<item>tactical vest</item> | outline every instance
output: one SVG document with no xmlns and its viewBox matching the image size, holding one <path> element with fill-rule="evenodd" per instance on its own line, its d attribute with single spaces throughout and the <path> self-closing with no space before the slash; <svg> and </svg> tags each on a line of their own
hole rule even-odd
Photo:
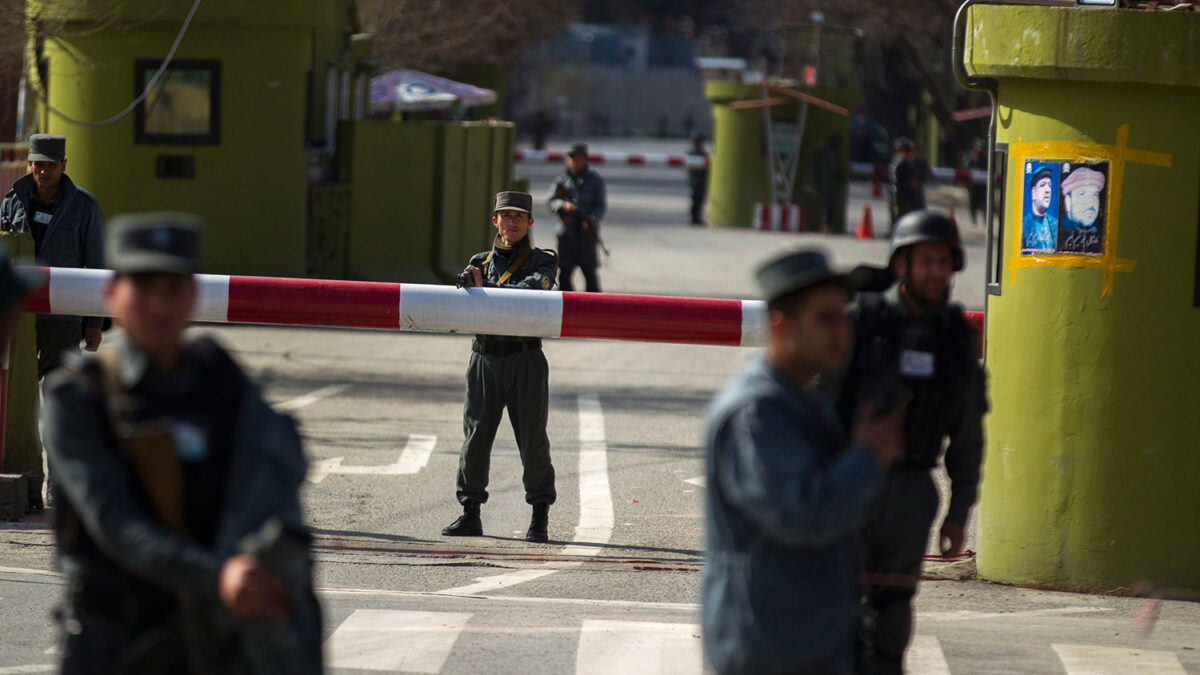
<svg viewBox="0 0 1200 675">
<path fill-rule="evenodd" d="M 847 429 L 851 428 L 858 410 L 866 400 L 874 401 L 878 410 L 882 402 L 902 397 L 908 400 L 904 423 L 904 459 L 896 465 L 900 468 L 931 468 L 938 463 L 945 438 L 952 430 L 953 412 L 961 407 L 973 370 L 975 355 L 975 333 L 958 305 L 948 306 L 945 319 L 905 316 L 889 305 L 880 293 L 860 293 L 854 352 L 837 405 L 838 413 Z"/>
</svg>

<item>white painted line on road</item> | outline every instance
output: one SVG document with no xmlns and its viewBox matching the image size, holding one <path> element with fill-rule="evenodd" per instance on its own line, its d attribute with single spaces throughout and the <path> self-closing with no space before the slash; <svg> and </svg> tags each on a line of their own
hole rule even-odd
<svg viewBox="0 0 1200 675">
<path fill-rule="evenodd" d="M 0 567 L 0 573 L 22 574 L 27 575 L 49 576 L 59 578 L 65 578 L 63 574 L 49 570 L 45 570 L 29 568 Z"/>
<path fill-rule="evenodd" d="M 690 673 L 700 674 L 703 667 L 699 625 L 607 620 L 583 620 L 576 663 L 576 675 L 602 675 L 615 674 L 626 675 Z"/>
<path fill-rule="evenodd" d="M 49 665 L 36 665 L 18 666 L 0 667 L 0 675 L 12 675 L 28 673 L 39 673 L 56 672 L 59 667 L 57 664 L 51 664 Z"/>
<path fill-rule="evenodd" d="M 945 658 L 938 639 L 934 636 L 924 635 L 915 635 L 905 655 L 905 665 L 904 672 L 914 675 L 951 675 L 951 671 Z"/>
<path fill-rule="evenodd" d="M 1044 616 L 1106 612 L 1114 611 L 1113 608 L 1099 607 L 1076 606 L 1035 610 L 1007 612 L 982 612 L 966 610 L 939 611 L 919 613 L 919 617 L 924 620 L 941 621 L 952 621 L 994 619 L 1000 618 L 1007 619 L 1020 619 Z"/>
<path fill-rule="evenodd" d="M 477 595 L 504 588 L 552 574 L 559 570 L 551 569 L 539 569 L 518 570 L 500 575 L 476 578 L 476 583 L 444 590 L 438 594 L 457 595 Z"/>
<path fill-rule="evenodd" d="M 691 484 L 700 487 L 706 487 L 706 476 L 698 476 L 693 478 L 683 480 L 683 482 Z"/>
<path fill-rule="evenodd" d="M 594 544 L 590 546 L 569 545 L 563 550 L 562 555 L 581 556 L 590 556 L 598 554 L 601 548 L 610 541 L 614 525 L 614 512 L 607 469 L 607 452 L 604 417 L 598 398 L 594 395 L 580 395 L 578 400 L 580 437 L 579 468 L 580 519 L 575 531 L 574 542 Z"/>
<path fill-rule="evenodd" d="M 405 599 L 428 598 L 450 598 L 458 600 L 527 603 L 547 605 L 594 606 L 614 608 L 678 611 L 695 613 L 701 611 L 701 605 L 693 603 L 665 603 L 642 601 L 612 600 L 579 598 L 566 598 L 515 596 L 494 596 L 472 595 L 443 591 L 429 592 L 375 589 L 327 588 L 318 588 L 317 593 L 323 596 L 367 596 L 377 598 L 387 597 Z"/>
<path fill-rule="evenodd" d="M 312 462 L 307 478 L 309 482 L 316 484 L 322 482 L 329 474 L 380 475 L 409 475 L 419 473 L 428 462 L 430 455 L 436 445 L 437 435 L 410 435 L 396 462 L 388 465 L 360 466 L 342 466 L 343 456 Z"/>
<path fill-rule="evenodd" d="M 1116 647 L 1104 647 L 1091 645 L 1052 644 L 1068 675 L 1185 675 L 1186 673 L 1175 653 L 1168 651 L 1157 651 Z"/>
<path fill-rule="evenodd" d="M 338 395 L 350 387 L 350 385 L 329 385 L 316 390 L 307 394 L 275 404 L 273 408 L 278 411 L 285 412 L 291 412 L 306 407 L 323 399 Z"/>
<path fill-rule="evenodd" d="M 326 643 L 326 653 L 330 669 L 355 669 L 396 672 L 439 673 L 460 634 L 472 615 L 468 613 L 456 613 L 361 609 L 355 611 L 334 632 Z"/>
<path fill-rule="evenodd" d="M 566 556 L 596 556 L 611 538 L 614 522 L 614 514 L 607 470 L 607 451 L 603 413 L 598 398 L 594 395 L 586 394 L 578 397 L 580 434 L 579 472 L 580 520 L 575 530 L 574 543 L 565 547 L 559 554 Z M 556 569 L 541 568 L 520 570 L 500 575 L 475 579 L 476 583 L 439 591 L 440 594 L 463 595 L 480 594 L 550 575 L 562 568 L 580 566 L 580 562 L 564 564 L 551 561 L 546 566 L 554 565 Z"/>
<path fill-rule="evenodd" d="M 60 646 L 56 644 L 48 648 L 44 653 L 46 655 L 57 655 L 61 654 L 61 650 Z"/>
</svg>

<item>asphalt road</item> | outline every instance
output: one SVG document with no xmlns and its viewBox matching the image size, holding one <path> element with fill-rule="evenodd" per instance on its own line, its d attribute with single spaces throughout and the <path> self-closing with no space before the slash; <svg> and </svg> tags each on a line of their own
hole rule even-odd
<svg viewBox="0 0 1200 675">
<path fill-rule="evenodd" d="M 304 497 L 316 538 L 319 591 L 325 610 L 327 660 L 333 672 L 512 673 L 700 673 L 699 589 L 703 547 L 702 413 L 710 397 L 757 353 L 750 349 L 566 340 L 546 341 L 551 391 L 549 428 L 559 496 L 551 514 L 549 545 L 523 542 L 529 515 L 520 480 L 520 464 L 511 430 L 503 424 L 494 448 L 484 538 L 450 539 L 439 533 L 459 512 L 453 497 L 469 336 L 244 326 L 199 328 L 217 334 L 259 380 L 269 400 L 299 417 L 313 467 Z M 1143 600 L 1016 589 L 973 581 L 928 581 L 921 587 L 912 673 L 1200 673 L 1200 609 L 1193 603 L 1167 601 L 1148 635 L 1139 636 Z M 688 228 L 686 186 L 679 170 L 605 167 L 612 207 L 604 232 L 613 255 L 604 262 L 602 281 L 609 291 L 717 297 L 755 297 L 750 275 L 754 263 L 783 246 L 818 243 L 844 265 L 883 259 L 887 243 L 834 237 Z M 52 541 L 44 513 L 0 529 L 0 673 L 53 672 L 55 629 L 49 616 L 63 589 L 52 569 Z M 981 236 L 968 230 L 968 269 L 955 291 L 968 306 L 982 306 L 982 281 L 972 282 L 982 255 Z M 551 166 L 520 168 L 541 195 L 548 188 Z M 537 244 L 553 246 L 549 214 L 534 225 Z M 860 203 L 870 186 L 858 185 Z"/>
</svg>

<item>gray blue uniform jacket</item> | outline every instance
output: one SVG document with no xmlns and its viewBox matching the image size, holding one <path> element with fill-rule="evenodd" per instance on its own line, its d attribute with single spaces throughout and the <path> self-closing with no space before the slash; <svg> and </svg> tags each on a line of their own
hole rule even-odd
<svg viewBox="0 0 1200 675">
<path fill-rule="evenodd" d="M 77 187 L 65 173 L 61 178 L 56 210 L 48 226 L 38 254 L 38 261 L 46 266 L 59 267 L 100 269 L 105 267 L 104 242 L 104 217 L 98 201 L 86 190 Z M 8 230 L 33 234 L 29 223 L 30 205 L 37 188 L 32 175 L 26 175 L 15 182 L 0 206 L 0 226 Z M 99 317 L 88 317 L 85 321 L 88 327 L 101 327 L 103 319 Z M 53 315 L 46 318 L 64 321 L 78 321 L 78 318 Z"/>
<path fill-rule="evenodd" d="M 705 653 L 719 673 L 852 673 L 860 576 L 859 529 L 882 482 L 883 473 L 868 447 L 848 444 L 833 408 L 820 391 L 799 388 L 762 357 L 731 382 L 715 399 L 707 415 L 707 557 L 703 578 L 703 612 Z"/>
<path fill-rule="evenodd" d="M 606 189 L 603 178 L 590 166 L 579 175 L 575 175 L 568 171 L 559 176 L 552 187 L 548 201 L 550 211 L 562 220 L 564 215 L 563 204 L 568 201 L 575 203 L 582 216 L 600 223 L 607 211 Z M 564 232 L 560 227 L 559 235 Z"/>
<path fill-rule="evenodd" d="M 515 270 L 502 285 L 498 280 L 508 271 L 510 264 L 518 259 L 525 248 L 532 246 L 531 238 L 527 236 L 511 248 L 502 247 L 498 237 L 494 241 L 493 250 L 474 254 L 467 265 L 482 268 L 484 287 L 497 287 L 542 290 L 549 290 L 553 288 L 558 270 L 558 257 L 554 250 L 534 248 L 519 269 Z M 500 341 L 525 340 L 530 338 L 506 336 L 477 335 L 477 340 L 488 341 Z"/>
<path fill-rule="evenodd" d="M 175 435 L 186 487 L 198 487 L 184 506 L 205 525 L 182 532 L 168 528 L 154 515 L 122 444 L 116 439 L 103 388 L 97 388 L 97 356 L 83 356 L 49 376 L 43 408 L 44 441 L 62 500 L 78 520 L 82 536 L 73 537 L 72 551 L 61 552 L 59 564 L 73 582 L 118 583 L 130 579 L 125 616 L 153 616 L 153 612 L 185 607 L 219 631 L 238 631 L 256 661 L 278 661 L 264 672 L 320 672 L 320 612 L 311 591 L 311 572 L 305 556 L 287 558 L 287 565 L 271 571 L 288 586 L 294 609 L 287 623 L 272 627 L 239 623 L 221 608 L 217 594 L 219 573 L 226 558 L 245 550 L 274 523 L 291 532 L 304 532 L 299 489 L 308 469 L 294 421 L 273 411 L 224 350 L 209 338 L 184 345 L 178 371 L 169 377 L 156 368 L 146 356 L 122 341 L 112 348 L 120 350 L 118 370 L 122 386 L 154 407 L 156 400 L 190 400 L 198 392 L 229 391 L 210 387 L 213 371 L 232 372 L 237 394 L 227 404 L 229 428 Z M 219 473 L 199 473 L 188 464 L 199 454 L 216 452 L 210 439 L 225 439 Z M 60 547 L 65 547 L 63 529 L 59 526 Z"/>
</svg>

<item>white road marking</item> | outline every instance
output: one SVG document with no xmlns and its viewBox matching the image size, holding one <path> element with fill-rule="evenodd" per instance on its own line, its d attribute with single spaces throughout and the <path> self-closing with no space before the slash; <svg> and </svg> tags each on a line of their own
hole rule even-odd
<svg viewBox="0 0 1200 675">
<path fill-rule="evenodd" d="M 436 445 L 437 435 L 410 435 L 396 462 L 388 465 L 362 466 L 342 466 L 343 457 L 336 457 L 311 463 L 307 481 L 316 484 L 321 482 L 330 474 L 383 475 L 409 475 L 418 473 L 427 463 L 432 451 Z"/>
<path fill-rule="evenodd" d="M 376 671 L 432 673 L 440 672 L 460 633 L 472 616 L 468 613 L 456 613 L 362 609 L 354 611 L 334 632 L 325 645 L 329 669 L 350 668 Z"/>
<path fill-rule="evenodd" d="M 701 605 L 693 603 L 667 603 L 640 601 L 519 596 L 495 596 L 469 595 L 444 591 L 429 592 L 374 589 L 330 588 L 317 588 L 317 593 L 323 596 L 368 596 L 378 598 L 386 597 L 407 599 L 416 598 L 450 598 L 475 602 L 481 600 L 500 602 L 527 603 L 550 605 L 599 606 L 614 608 L 639 609 L 688 612 L 695 613 L 701 611 Z"/>
<path fill-rule="evenodd" d="M 595 555 L 610 541 L 614 524 L 614 512 L 607 470 L 607 451 L 603 413 L 598 398 L 594 395 L 580 395 L 578 400 L 580 436 L 579 469 L 580 519 L 575 531 L 574 542 L 594 544 L 590 546 L 569 545 L 562 551 L 562 555 L 581 556 Z"/>
<path fill-rule="evenodd" d="M 576 675 L 620 674 L 625 675 L 691 673 L 701 674 L 703 667 L 699 625 L 683 624 L 601 620 L 583 620 L 576 663 Z"/>
<path fill-rule="evenodd" d="M 557 571 L 553 569 L 523 569 L 500 575 L 476 578 L 476 583 L 440 591 L 439 594 L 458 595 L 477 595 L 496 590 L 549 575 Z"/>
<path fill-rule="evenodd" d="M 307 394 L 288 400 L 279 403 L 272 406 L 275 410 L 283 412 L 291 412 L 306 407 L 323 399 L 338 395 L 350 387 L 350 385 L 328 385 Z"/>
<path fill-rule="evenodd" d="M 1175 653 L 1167 651 L 1157 651 L 1129 648 L 1066 644 L 1052 644 L 1068 675 L 1169 675 L 1186 673 Z"/>
<path fill-rule="evenodd" d="M 56 644 L 48 648 L 44 653 L 46 655 L 57 655 L 61 654 L 61 650 L 60 646 Z"/>
<path fill-rule="evenodd" d="M 698 486 L 699 487 L 706 487 L 706 476 L 698 476 L 693 478 L 683 480 L 683 482 Z"/>
<path fill-rule="evenodd" d="M 65 578 L 63 574 L 50 570 L 46 570 L 26 568 L 0 567 L 0 573 L 5 573 L 31 575 L 46 576 L 61 578 Z"/>
<path fill-rule="evenodd" d="M 920 617 L 925 620 L 940 621 L 956 621 L 1005 618 L 1003 619 L 1020 619 L 1038 616 L 1111 612 L 1114 608 L 1077 606 L 1035 610 L 1008 612 L 982 612 L 967 610 L 960 610 L 920 613 Z"/>
<path fill-rule="evenodd" d="M 607 452 L 603 412 L 596 395 L 586 394 L 578 397 L 580 434 L 579 474 L 580 520 L 575 529 L 574 544 L 565 547 L 559 554 L 566 556 L 595 556 L 610 541 L 614 524 L 614 513 L 607 471 Z M 538 568 L 514 571 L 500 575 L 474 579 L 478 583 L 442 590 L 441 594 L 464 595 L 479 594 L 550 575 L 563 568 L 580 566 L 581 562 L 564 563 L 551 561 Z M 544 569 L 552 565 L 556 569 Z"/>
<path fill-rule="evenodd" d="M 934 636 L 924 635 L 915 635 L 905 655 L 905 666 L 904 671 L 913 675 L 951 675 L 951 671 L 946 661 L 938 639 Z"/>
<path fill-rule="evenodd" d="M 56 664 L 47 664 L 45 665 L 36 665 L 18 666 L 0 667 L 0 675 L 12 675 L 28 673 L 39 673 L 56 672 L 60 667 Z"/>
</svg>

